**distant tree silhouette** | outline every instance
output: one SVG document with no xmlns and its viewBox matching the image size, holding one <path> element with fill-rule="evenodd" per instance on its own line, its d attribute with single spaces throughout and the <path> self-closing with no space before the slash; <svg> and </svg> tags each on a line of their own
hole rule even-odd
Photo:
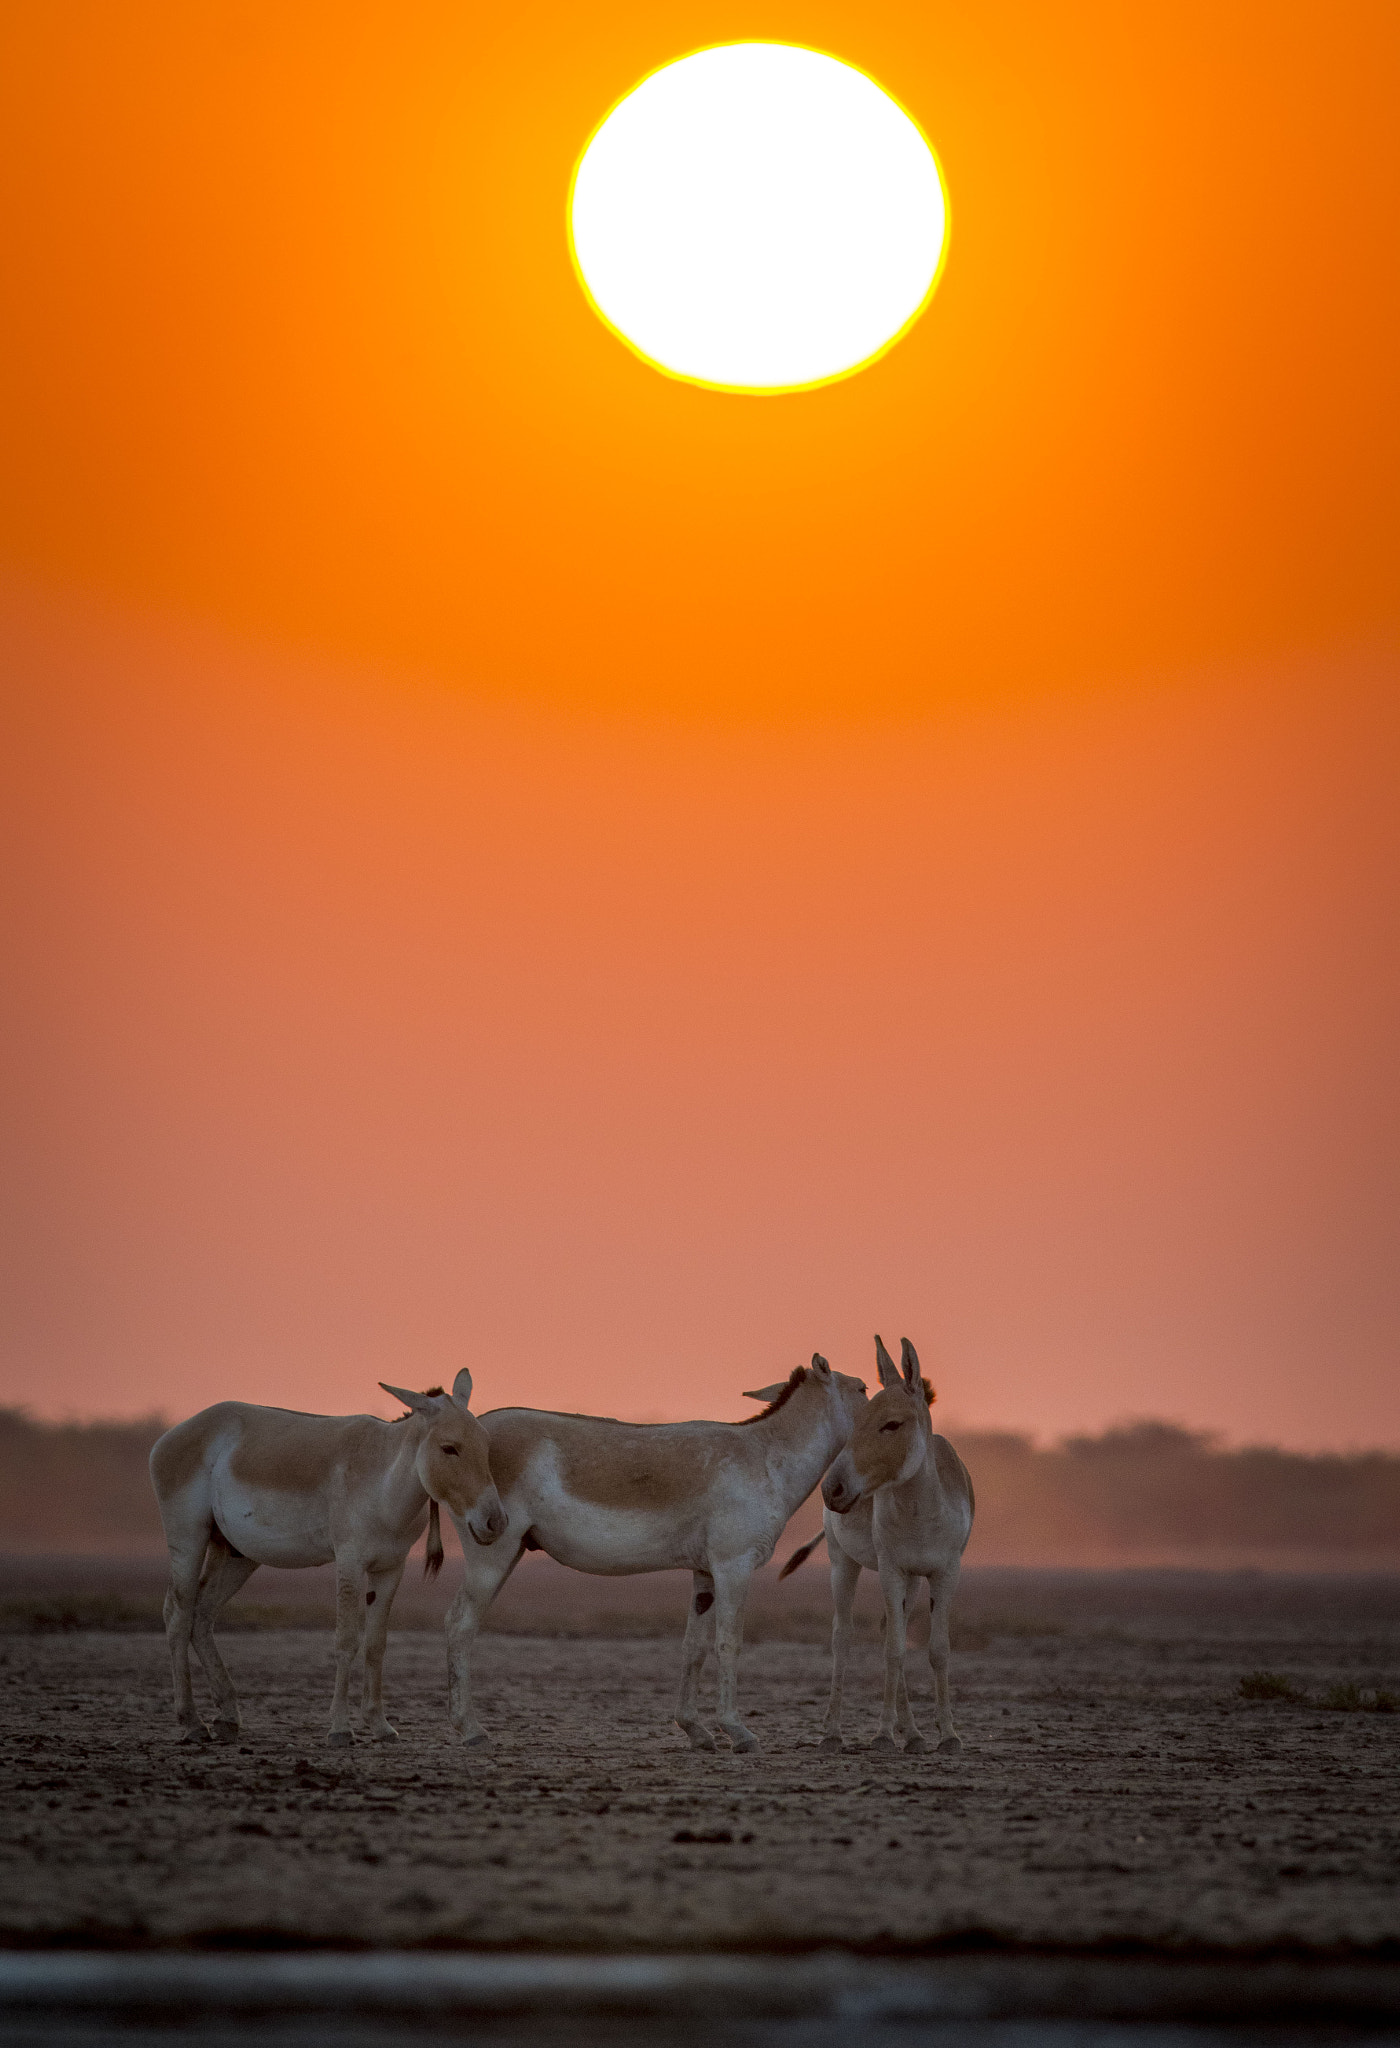
<svg viewBox="0 0 1400 2048">
<path fill-rule="evenodd" d="M 1142 1420 L 1045 1448 L 1013 1432 L 958 1432 L 956 1442 L 975 1479 L 979 1512 L 968 1563 L 1046 1565 L 1155 1563 L 1321 1565 L 1400 1569 L 1400 1455 L 1382 1451 L 1306 1455 L 1270 1447 L 1223 1449 L 1217 1438 L 1159 1420 Z M 150 1447 L 165 1425 L 158 1416 L 130 1422 L 40 1423 L 18 1410 L 0 1410 L 0 1551 L 15 1553 L 159 1554 L 164 1544 L 145 1465 Z M 810 1503 L 801 1520 L 817 1525 Z"/>
<path fill-rule="evenodd" d="M 75 1552 L 141 1554 L 165 1548 L 147 1467 L 150 1448 L 167 1425 L 158 1415 L 129 1422 L 41 1424 L 16 1409 L 0 1409 L 0 1550 L 11 1552 Z"/>
<path fill-rule="evenodd" d="M 1400 1564 L 1400 1456 L 1384 1452 L 1298 1454 L 1273 1447 L 1223 1448 L 1216 1437 L 1157 1420 L 1143 1420 L 1041 1449 L 1024 1436 L 962 1433 L 957 1444 L 977 1483 L 980 1544 L 968 1554 L 985 1562 L 1252 1561 Z"/>
</svg>

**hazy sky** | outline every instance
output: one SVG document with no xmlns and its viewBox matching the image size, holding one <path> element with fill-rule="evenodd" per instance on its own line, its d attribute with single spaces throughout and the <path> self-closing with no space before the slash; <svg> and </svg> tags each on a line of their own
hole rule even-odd
<svg viewBox="0 0 1400 2048">
<path fill-rule="evenodd" d="M 738 1413 L 740 1391 L 821 1350 L 864 1370 L 873 1329 L 918 1341 L 950 1418 L 1050 1433 L 1144 1412 L 1296 1445 L 1400 1441 L 1397 907 L 1400 825 L 1396 10 L 1378 3 L 1125 9 L 1106 0 L 780 0 L 757 27 L 861 63 L 914 112 L 941 151 L 952 206 L 948 269 L 930 312 L 879 366 L 821 393 L 754 401 L 679 386 L 641 365 L 590 313 L 569 266 L 563 208 L 571 163 L 602 110 L 655 63 L 757 28 L 724 0 L 530 0 L 499 14 L 444 4 L 79 5 L 0 19 L 0 776 L 4 777 L 4 1397 L 48 1414 L 185 1410 L 224 1394 L 343 1410 L 471 1363 L 484 1405 L 515 1399 L 633 1414 Z"/>
<path fill-rule="evenodd" d="M 1383 668 L 1339 661 L 893 725 L 813 734 L 720 732 L 487 706 L 455 690 L 235 653 L 196 633 L 160 635 L 12 601 L 3 614 L 9 891 L 4 1396 L 49 1413 L 184 1410 L 225 1394 L 335 1410 L 375 1404 L 377 1378 L 424 1383 L 470 1363 L 486 1404 L 515 1400 L 631 1414 L 738 1413 L 738 1395 L 820 1350 L 864 1371 L 873 1330 L 918 1341 L 951 1418 L 1050 1432 L 1144 1412 L 1295 1444 L 1393 1441 L 1400 1310 L 1396 925 L 1400 848 L 1395 703 Z"/>
</svg>

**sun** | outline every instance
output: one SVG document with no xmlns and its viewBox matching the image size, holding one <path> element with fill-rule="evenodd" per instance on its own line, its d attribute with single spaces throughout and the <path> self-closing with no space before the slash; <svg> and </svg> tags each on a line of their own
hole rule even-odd
<svg viewBox="0 0 1400 2048">
<path fill-rule="evenodd" d="M 768 394 L 807 389 L 850 375 L 883 355 L 917 319 L 934 292 L 946 249 L 947 209 L 941 170 L 930 144 L 908 113 L 868 75 L 831 55 L 781 42 L 739 42 L 699 51 L 654 71 L 617 102 L 595 129 L 575 166 L 568 207 L 570 246 L 582 286 L 600 317 L 636 354 L 669 376 L 724 390 Z"/>
</svg>

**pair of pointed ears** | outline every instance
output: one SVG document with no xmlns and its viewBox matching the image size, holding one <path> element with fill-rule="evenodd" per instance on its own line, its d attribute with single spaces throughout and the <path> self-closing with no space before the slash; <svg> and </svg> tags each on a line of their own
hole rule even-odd
<svg viewBox="0 0 1400 2048">
<path fill-rule="evenodd" d="M 743 1397 L 766 1403 L 772 1403 L 793 1384 L 792 1378 L 774 1383 L 762 1389 L 744 1390 Z M 827 1360 L 814 1352 L 810 1370 L 816 1378 L 828 1380 L 831 1376 L 831 1369 Z"/>
<path fill-rule="evenodd" d="M 922 1378 L 918 1356 L 913 1344 L 905 1337 L 901 1344 L 901 1368 L 895 1366 L 878 1333 L 875 1338 L 878 1374 L 882 1386 L 888 1389 L 899 1389 L 912 1393 L 922 1393 Z"/>
<path fill-rule="evenodd" d="M 432 1417 L 440 1413 L 444 1401 L 450 1398 L 453 1403 L 464 1410 L 468 1407 L 473 1384 L 470 1372 L 464 1367 L 454 1380 L 450 1397 L 440 1393 L 427 1394 L 381 1382 L 381 1387 L 417 1414 Z"/>
</svg>

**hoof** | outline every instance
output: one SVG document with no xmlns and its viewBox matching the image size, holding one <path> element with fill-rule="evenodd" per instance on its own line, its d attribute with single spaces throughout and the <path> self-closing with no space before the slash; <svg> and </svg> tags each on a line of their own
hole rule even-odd
<svg viewBox="0 0 1400 2048">
<path fill-rule="evenodd" d="M 938 1746 L 939 1753 L 945 1755 L 956 1755 L 961 1754 L 963 1747 L 961 1738 L 956 1735 L 951 1735 L 942 1739 Z"/>
<path fill-rule="evenodd" d="M 240 1724 L 236 1721 L 220 1719 L 215 1721 L 210 1732 L 213 1740 L 224 1743 L 231 1743 L 237 1740 L 240 1732 Z"/>
<path fill-rule="evenodd" d="M 904 1744 L 905 1754 L 917 1755 L 926 1753 L 930 1747 L 929 1743 L 921 1736 L 916 1734 L 910 1737 Z"/>
<path fill-rule="evenodd" d="M 485 1732 L 480 1730 L 470 1733 L 464 1733 L 461 1738 L 462 1744 L 465 1748 L 474 1749 L 480 1749 L 488 1746 L 488 1738 Z"/>
<path fill-rule="evenodd" d="M 705 1727 L 698 1723 L 677 1724 L 683 1734 L 687 1735 L 692 1751 L 708 1753 L 713 1753 L 716 1749 L 714 1738 Z"/>
<path fill-rule="evenodd" d="M 397 1731 L 390 1725 L 386 1724 L 381 1728 L 365 1732 L 364 1739 L 379 1742 L 395 1742 L 399 1739 Z"/>
<path fill-rule="evenodd" d="M 870 1749 L 873 1753 L 882 1754 L 896 1754 L 896 1745 L 892 1737 L 882 1734 L 874 1739 L 870 1745 Z"/>
<path fill-rule="evenodd" d="M 330 1732 L 327 1738 L 328 1745 L 334 1747 L 349 1747 L 353 1745 L 353 1734 L 348 1730 L 336 1730 Z"/>
<path fill-rule="evenodd" d="M 198 1743 L 207 1742 L 213 1739 L 208 1728 L 201 1723 L 186 1727 L 181 1732 L 179 1739 L 181 1743 Z"/>
<path fill-rule="evenodd" d="M 843 1748 L 842 1738 L 838 1735 L 829 1734 L 823 1736 L 820 1741 L 819 1748 L 822 1752 L 831 1753 L 840 1753 Z"/>
<path fill-rule="evenodd" d="M 760 1746 L 758 1739 L 746 1730 L 740 1736 L 730 1738 L 732 1753 L 741 1754 L 756 1752 Z"/>
</svg>

